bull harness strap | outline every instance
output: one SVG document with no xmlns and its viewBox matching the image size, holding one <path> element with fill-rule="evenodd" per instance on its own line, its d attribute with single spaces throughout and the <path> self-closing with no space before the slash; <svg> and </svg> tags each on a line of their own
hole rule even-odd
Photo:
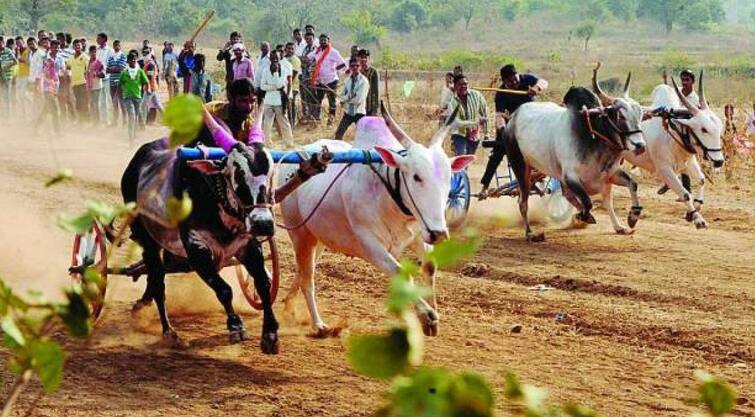
<svg viewBox="0 0 755 417">
<path fill-rule="evenodd" d="M 409 208 L 404 203 L 401 196 L 401 183 L 400 179 L 401 173 L 399 169 L 395 169 L 394 176 L 395 187 L 390 182 L 390 170 L 391 168 L 386 165 L 386 172 L 385 177 L 373 166 L 371 155 L 369 151 L 363 151 L 366 159 L 366 164 L 377 176 L 386 188 L 389 194 L 403 214 L 407 216 L 413 216 Z"/>
<path fill-rule="evenodd" d="M 623 147 L 616 144 L 616 143 L 606 136 L 597 131 L 593 128 L 591 120 L 589 111 L 584 107 L 581 111 L 584 117 L 589 131 L 592 136 L 600 140 L 610 147 L 620 151 L 625 149 Z"/>
</svg>

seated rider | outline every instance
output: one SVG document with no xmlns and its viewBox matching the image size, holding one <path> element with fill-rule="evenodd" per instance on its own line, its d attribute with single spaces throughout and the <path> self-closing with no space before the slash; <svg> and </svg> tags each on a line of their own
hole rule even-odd
<svg viewBox="0 0 755 417">
<path fill-rule="evenodd" d="M 495 96 L 495 110 L 496 142 L 481 180 L 482 188 L 480 195 L 486 196 L 490 182 L 496 174 L 497 169 L 506 153 L 503 143 L 503 130 L 510 117 L 521 105 L 535 100 L 535 96 L 539 94 L 548 87 L 548 81 L 531 74 L 518 74 L 513 64 L 508 64 L 499 69 L 502 82 L 500 89 L 517 91 L 508 92 L 498 91 Z M 515 93 L 520 91 L 523 93 Z"/>
<path fill-rule="evenodd" d="M 207 103 L 204 107 L 210 115 L 214 116 L 215 120 L 224 124 L 231 133 L 234 139 L 246 143 L 250 141 L 250 132 L 254 137 L 255 116 L 253 111 L 255 107 L 255 97 L 254 88 L 250 80 L 243 78 L 232 81 L 227 91 L 228 101 L 215 101 Z M 187 146 L 195 146 L 200 143 L 208 147 L 223 147 L 213 137 L 209 127 L 205 124 L 198 135 L 197 140 Z M 264 142 L 264 134 L 260 131 L 255 133 L 263 135 L 260 141 Z"/>
</svg>

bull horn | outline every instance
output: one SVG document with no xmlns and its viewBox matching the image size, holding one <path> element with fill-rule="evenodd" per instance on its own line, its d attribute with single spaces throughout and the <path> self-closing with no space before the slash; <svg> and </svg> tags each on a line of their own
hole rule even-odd
<svg viewBox="0 0 755 417">
<path fill-rule="evenodd" d="M 632 73 L 630 72 L 629 71 L 624 87 L 623 96 L 625 99 L 629 99 L 629 89 L 630 91 Z"/>
<path fill-rule="evenodd" d="M 430 146 L 432 146 L 441 143 L 448 133 L 452 128 L 455 124 L 456 119 L 459 108 L 457 105 L 452 113 L 446 120 L 444 124 L 433 136 L 430 141 Z"/>
<path fill-rule="evenodd" d="M 405 149 L 409 149 L 415 142 L 401 129 L 385 107 L 384 103 L 381 99 L 381 104 L 380 104 L 382 116 L 386 124 L 390 131 L 399 142 Z"/>
<path fill-rule="evenodd" d="M 592 81 L 593 89 L 600 99 L 603 106 L 610 106 L 616 99 L 606 94 L 601 88 L 598 83 L 597 79 L 597 75 L 598 71 L 602 64 L 599 61 L 596 66 L 593 70 L 593 74 Z"/>
<path fill-rule="evenodd" d="M 671 77 L 672 84 L 675 91 L 677 95 L 681 102 L 684 106 L 693 116 L 698 114 L 700 110 L 697 106 L 692 105 L 682 93 L 679 89 L 674 77 Z"/>
<path fill-rule="evenodd" d="M 708 105 L 707 101 L 705 97 L 704 84 L 704 70 L 702 69 L 700 70 L 699 79 L 699 84 L 698 88 L 699 92 L 700 107 L 703 111 L 708 109 Z"/>
</svg>

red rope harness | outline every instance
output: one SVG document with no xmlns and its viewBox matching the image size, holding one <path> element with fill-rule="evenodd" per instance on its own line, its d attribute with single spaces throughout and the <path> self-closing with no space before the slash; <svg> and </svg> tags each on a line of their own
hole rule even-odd
<svg viewBox="0 0 755 417">
<path fill-rule="evenodd" d="M 623 150 L 623 148 L 616 144 L 609 138 L 594 129 L 591 122 L 590 117 L 590 112 L 586 108 L 581 111 L 584 116 L 588 129 L 593 136 L 596 137 L 602 141 L 608 146 L 618 150 Z"/>
</svg>

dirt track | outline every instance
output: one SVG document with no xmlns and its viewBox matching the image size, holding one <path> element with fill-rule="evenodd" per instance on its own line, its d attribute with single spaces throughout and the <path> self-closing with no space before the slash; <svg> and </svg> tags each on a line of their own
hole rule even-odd
<svg viewBox="0 0 755 417">
<path fill-rule="evenodd" d="M 606 416 L 689 416 L 693 369 L 703 368 L 730 380 L 741 394 L 735 416 L 755 416 L 755 193 L 751 184 L 738 189 L 722 180 L 707 189 L 705 212 L 711 228 L 700 232 L 682 220 L 683 207 L 669 195 L 655 196 L 656 184 L 643 183 L 642 192 L 645 214 L 633 236 L 614 236 L 605 212 L 597 211 L 598 225 L 581 230 L 547 229 L 547 241 L 536 245 L 524 243 L 521 228 L 485 226 L 486 243 L 474 260 L 440 275 L 441 336 L 427 341 L 426 364 L 454 369 L 471 368 L 486 374 L 500 395 L 503 370 L 512 369 L 527 382 L 548 388 L 555 400 L 580 399 Z M 209 289 L 194 276 L 170 276 L 168 302 L 175 326 L 192 348 L 177 352 L 162 347 L 156 311 L 151 307 L 134 318 L 128 309 L 145 285 L 122 277 L 112 277 L 107 309 L 91 342 L 66 345 L 69 353 L 62 390 L 47 397 L 35 383 L 18 407 L 32 416 L 172 416 L 176 415 L 333 416 L 370 415 L 386 385 L 353 374 L 345 360 L 345 339 L 314 340 L 307 337 L 306 312 L 301 301 L 297 320 L 281 316 L 281 355 L 264 357 L 257 346 L 261 317 L 244 307 L 241 312 L 252 339 L 241 345 L 228 345 L 222 310 Z M 41 184 L 58 169 L 46 140 L 32 137 L 30 126 L 11 131 L 3 128 L 0 139 L 6 149 L 0 155 L 0 232 L 2 236 L 0 274 L 19 288 L 41 288 L 53 297 L 66 282 L 71 237 L 54 226 L 53 218 L 60 210 L 74 212 L 86 197 L 117 200 L 119 175 L 133 152 L 123 135 L 101 129 L 102 136 L 88 137 L 74 132 L 52 142 L 61 166 L 73 168 L 78 182 L 45 190 Z M 350 333 L 378 330 L 387 319 L 381 308 L 388 281 L 364 262 L 326 253 L 316 273 L 322 315 L 330 324 L 347 321 Z M 283 248 L 284 284 L 292 277 L 294 265 L 287 237 L 282 232 L 278 239 Z M 480 221 L 509 203 L 498 201 L 475 204 L 472 217 Z M 617 207 L 625 213 L 629 202 L 620 189 Z M 538 283 L 557 289 L 542 293 L 527 290 Z M 521 334 L 510 334 L 512 324 L 523 325 Z M 145 139 L 158 136 L 158 129 L 142 133 Z"/>
</svg>

